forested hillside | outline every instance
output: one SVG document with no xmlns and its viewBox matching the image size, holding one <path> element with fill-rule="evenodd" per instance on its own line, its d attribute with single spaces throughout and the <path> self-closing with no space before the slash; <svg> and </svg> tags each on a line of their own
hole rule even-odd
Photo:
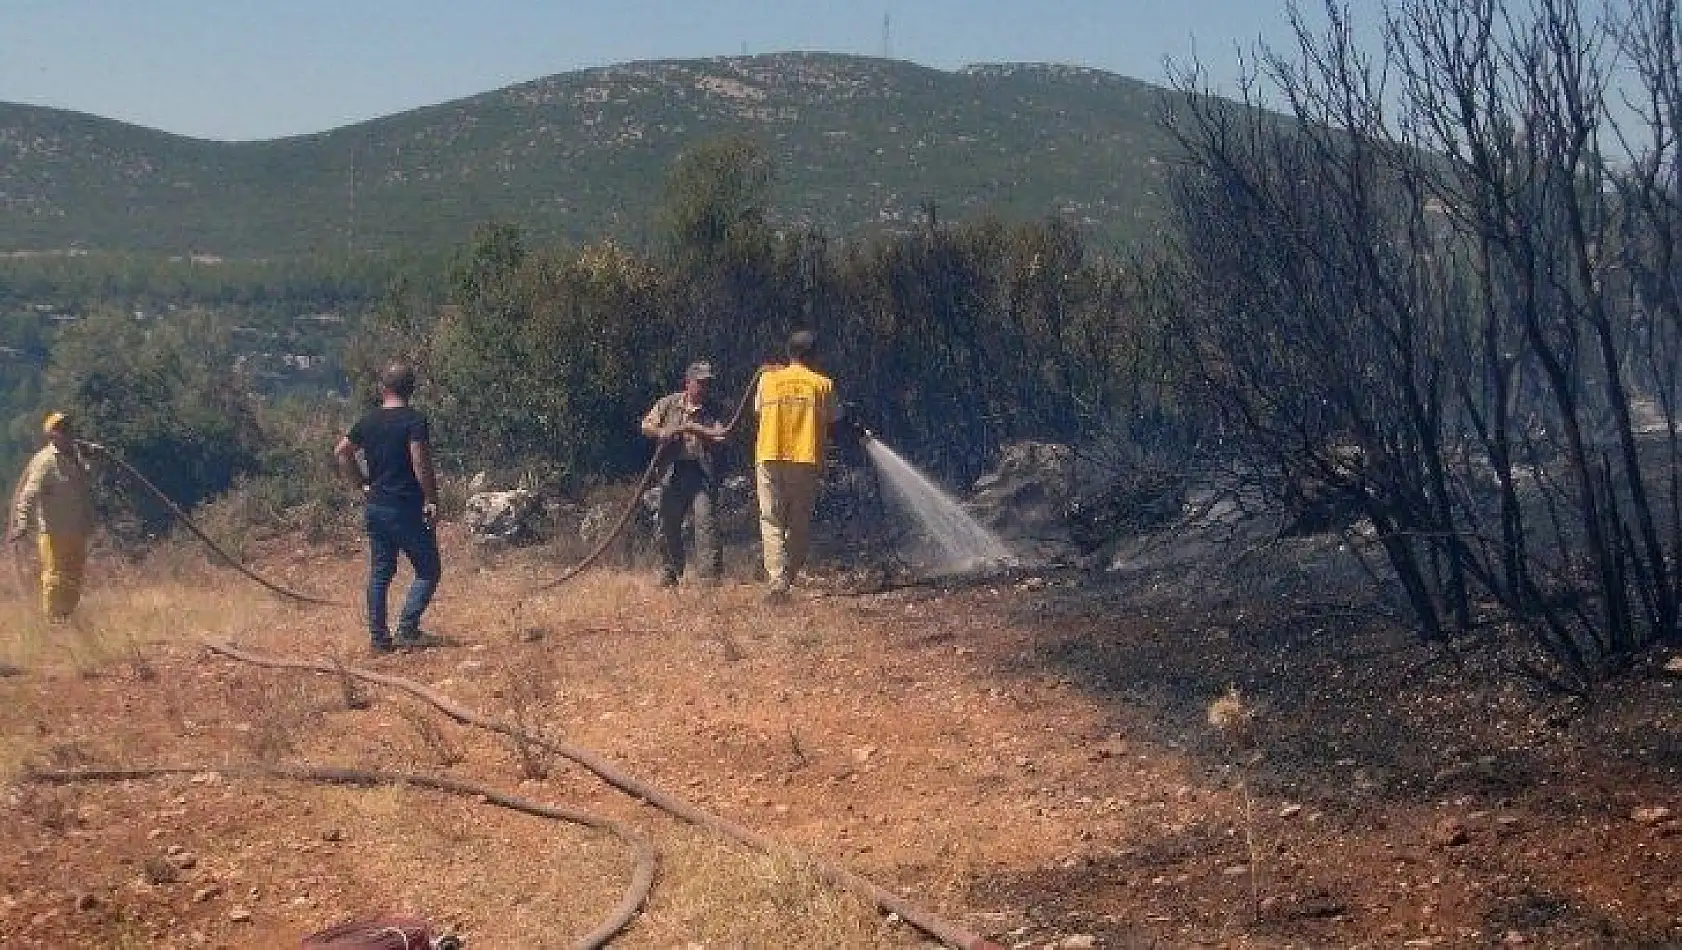
<svg viewBox="0 0 1682 950">
<path fill-rule="evenodd" d="M 1063 216 L 1106 241 L 1146 234 L 1162 210 L 1163 162 L 1174 150 L 1155 122 L 1161 89 L 1108 73 L 1058 66 L 984 66 L 949 73 L 901 62 L 839 55 L 793 53 L 728 59 L 634 63 L 557 75 L 459 100 L 324 132 L 274 141 L 227 143 L 196 140 L 86 115 L 19 105 L 0 105 L 0 251 L 81 248 L 243 257 L 443 248 L 462 242 L 487 218 L 513 222 L 537 237 L 579 240 L 611 235 L 636 247 L 649 239 L 660 180 L 682 149 L 721 135 L 746 135 L 767 147 L 779 171 L 770 214 L 776 227 L 818 226 L 838 236 L 908 228 L 932 207 L 954 219 L 988 209 L 1014 217 Z"/>
</svg>

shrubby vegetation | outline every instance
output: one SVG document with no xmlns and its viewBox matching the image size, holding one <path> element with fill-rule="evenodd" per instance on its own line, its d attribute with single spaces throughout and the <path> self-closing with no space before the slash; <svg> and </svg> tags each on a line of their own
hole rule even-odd
<svg viewBox="0 0 1682 950">
<path fill-rule="evenodd" d="M 79 414 L 89 435 L 118 447 L 189 505 L 227 489 L 232 479 L 265 471 L 293 472 L 300 461 L 283 460 L 275 419 L 316 418 L 321 411 L 295 412 L 282 407 L 302 401 L 316 404 L 344 389 L 340 353 L 365 309 L 383 295 L 396 261 L 233 262 L 211 265 L 110 254 L 10 257 L 0 263 L 0 458 L 9 481 L 38 444 L 41 414 L 49 407 L 68 407 Z M 162 526 L 163 511 L 137 496 L 134 505 L 121 501 L 126 534 L 141 536 Z"/>
<path fill-rule="evenodd" d="M 492 468 L 567 487 L 635 472 L 648 457 L 635 420 L 693 359 L 712 359 L 732 401 L 795 327 L 815 328 L 842 390 L 880 435 L 953 484 L 967 483 L 1013 438 L 1061 439 L 1131 469 L 1217 460 L 1260 481 L 1280 501 L 1329 500 L 1373 562 L 1374 578 L 1431 643 L 1495 648 L 1529 676 L 1578 692 L 1677 634 L 1682 608 L 1682 443 L 1678 443 L 1682 300 L 1676 275 L 1682 211 L 1676 136 L 1682 104 L 1682 23 L 1669 0 L 1628 0 L 1608 23 L 1586 23 L 1568 0 L 1403 0 L 1390 15 L 1385 59 L 1364 57 L 1337 7 L 1322 35 L 1302 26 L 1297 50 L 1264 50 L 1241 103 L 1211 97 L 1192 70 L 1163 106 L 1180 149 L 1173 227 L 1131 257 L 1094 252 L 1083 232 L 1057 219 L 1016 223 L 983 216 L 948 224 L 931 203 L 908 232 L 853 240 L 775 224 L 769 207 L 778 169 L 755 140 L 730 137 L 696 144 L 672 167 L 649 248 L 540 243 L 507 224 L 488 225 L 446 266 L 391 270 L 378 300 L 363 287 L 340 312 L 366 312 L 341 348 L 348 401 L 279 411 L 243 369 L 228 313 L 239 292 L 150 322 L 107 308 L 53 335 L 25 317 L 4 324 L 9 352 L 51 356 L 44 377 L 7 377 L 14 408 L 46 394 L 83 412 L 95 429 L 193 503 L 247 479 L 241 518 L 307 506 L 329 519 L 337 499 L 323 453 L 380 363 L 401 356 L 422 368 L 421 404 L 436 418 L 440 456 L 459 473 Z"/>
<path fill-rule="evenodd" d="M 46 325 L 38 352 L 48 357 L 35 387 L 22 387 L 12 430 L 20 451 L 34 444 L 40 405 L 66 405 L 82 415 L 89 429 L 149 473 L 188 506 L 233 487 L 269 499 L 254 512 L 303 503 L 324 511 L 339 502 L 315 455 L 336 433 L 314 433 L 303 443 L 301 421 L 342 423 L 374 394 L 366 387 L 382 362 L 401 356 L 422 367 L 421 403 L 437 419 L 441 457 L 459 471 L 516 471 L 570 487 L 635 471 L 647 457 L 635 422 L 653 399 L 675 387 L 686 362 L 707 357 L 722 370 L 721 397 L 733 403 L 796 327 L 815 327 L 846 397 L 858 403 L 872 426 L 949 479 L 965 482 L 980 472 L 999 443 L 1027 434 L 1115 445 L 1138 419 L 1161 417 L 1162 402 L 1140 383 L 1161 367 L 1147 359 L 1150 335 L 1126 304 L 1128 280 L 1116 262 L 1089 254 L 1082 234 L 1055 221 L 1017 225 L 987 218 L 946 226 L 931 205 L 914 234 L 845 243 L 814 231 L 777 232 L 767 216 L 775 170 L 763 148 L 746 138 L 704 142 L 684 155 L 667 178 L 656 249 L 640 254 L 609 241 L 580 245 L 535 245 L 513 226 L 490 224 L 445 267 L 386 267 L 384 290 L 374 299 L 372 265 L 293 269 L 265 284 L 261 269 L 240 280 L 172 285 L 209 268 L 148 270 L 128 260 L 31 262 L 7 282 L 11 300 L 122 300 L 95 310 L 64 308 L 71 320 Z M 254 350 L 311 351 L 288 335 L 299 312 L 339 313 L 354 321 L 323 370 L 339 392 L 303 396 L 263 383 Z M 141 530 L 159 526 L 159 510 L 141 502 Z M 330 344 L 332 325 L 312 329 Z M 250 325 L 269 318 L 256 342 Z"/>
<path fill-rule="evenodd" d="M 773 233 L 763 216 L 770 171 L 764 154 L 749 140 L 721 140 L 687 152 L 671 176 L 665 207 L 666 239 L 657 253 L 641 256 L 609 242 L 575 247 L 530 248 L 511 226 L 486 228 L 453 267 L 449 302 L 430 326 L 389 325 L 413 313 L 389 311 L 373 332 L 392 340 L 418 332 L 429 400 L 459 464 L 537 466 L 568 476 L 619 474 L 641 467 L 647 448 L 635 435 L 635 421 L 656 396 L 674 389 L 686 362 L 709 358 L 721 369 L 723 397 L 737 399 L 759 365 L 781 357 L 782 340 L 796 327 L 814 327 L 845 398 L 856 401 L 872 426 L 942 475 L 961 483 L 980 473 L 1002 441 L 1031 435 L 1084 442 L 1119 442 L 1142 417 L 1160 425 L 1171 409 L 1157 394 L 1165 363 L 1153 358 L 1155 334 L 1131 306 L 1128 275 L 1113 261 L 1090 256 L 1080 233 L 1056 221 L 1015 225 L 988 218 L 946 227 L 930 208 L 925 226 L 909 235 L 844 244 L 813 232 Z"/>
<path fill-rule="evenodd" d="M 84 431 L 116 447 L 171 497 L 191 506 L 255 468 L 262 445 L 247 382 L 236 372 L 228 329 L 207 312 L 193 311 L 151 328 L 120 311 L 100 310 L 68 326 L 57 339 L 45 384 L 52 405 L 71 406 Z M 147 527 L 158 527 L 168 522 L 169 512 L 147 496 L 131 495 L 129 499 Z"/>
</svg>

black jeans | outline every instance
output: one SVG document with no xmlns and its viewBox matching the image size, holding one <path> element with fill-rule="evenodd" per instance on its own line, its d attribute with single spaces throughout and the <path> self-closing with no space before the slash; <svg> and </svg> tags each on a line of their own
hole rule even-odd
<svg viewBox="0 0 1682 950">
<path fill-rule="evenodd" d="M 369 538 L 370 568 L 367 592 L 367 606 L 370 636 L 373 644 L 382 645 L 391 642 L 387 624 L 387 595 L 396 573 L 399 552 L 407 557 L 416 575 L 408 590 L 398 622 L 397 634 L 400 638 L 416 636 L 421 616 L 433 596 L 441 576 L 441 561 L 434 528 L 425 521 L 420 510 L 374 504 L 365 507 L 365 526 Z"/>
<path fill-rule="evenodd" d="M 662 544 L 663 576 L 675 579 L 683 574 L 685 559 L 682 527 L 686 514 L 690 517 L 693 529 L 698 573 L 703 577 L 718 578 L 723 572 L 722 552 L 715 524 L 717 495 L 715 485 L 697 462 L 680 460 L 674 463 L 661 492 L 658 515 Z"/>
</svg>

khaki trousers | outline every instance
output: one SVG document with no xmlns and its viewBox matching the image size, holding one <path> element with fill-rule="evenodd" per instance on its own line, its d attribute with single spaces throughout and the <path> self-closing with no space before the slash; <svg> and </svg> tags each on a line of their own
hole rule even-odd
<svg viewBox="0 0 1682 950">
<path fill-rule="evenodd" d="M 764 564 L 771 585 L 775 588 L 786 588 L 804 566 L 809 548 L 809 529 L 820 473 L 819 466 L 805 463 L 769 461 L 757 465 L 757 485 Z"/>
<path fill-rule="evenodd" d="M 86 563 L 88 540 L 84 535 L 48 534 L 44 532 L 38 535 L 38 547 L 41 563 L 41 591 L 43 612 L 51 619 L 63 619 L 71 614 L 79 602 Z"/>
</svg>

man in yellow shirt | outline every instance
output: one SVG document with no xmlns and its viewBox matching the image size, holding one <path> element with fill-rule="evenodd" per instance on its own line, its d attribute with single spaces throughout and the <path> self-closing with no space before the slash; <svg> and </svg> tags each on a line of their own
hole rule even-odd
<svg viewBox="0 0 1682 950">
<path fill-rule="evenodd" d="M 8 546 L 22 538 L 33 519 L 38 529 L 38 542 L 41 564 L 41 594 L 43 611 L 52 622 L 66 621 L 79 602 L 85 569 L 88 545 L 95 523 L 89 467 L 81 456 L 70 419 L 61 412 L 49 413 L 42 426 L 48 443 L 31 459 L 15 496 L 6 537 Z"/>
<path fill-rule="evenodd" d="M 759 419 L 755 458 L 764 564 L 770 583 L 767 599 L 773 602 L 787 601 L 791 582 L 804 566 L 808 552 L 810 522 L 823 463 L 829 428 L 835 418 L 833 381 L 811 368 L 816 354 L 816 339 L 810 331 L 793 333 L 788 344 L 788 365 L 762 373 L 753 403 Z"/>
</svg>

